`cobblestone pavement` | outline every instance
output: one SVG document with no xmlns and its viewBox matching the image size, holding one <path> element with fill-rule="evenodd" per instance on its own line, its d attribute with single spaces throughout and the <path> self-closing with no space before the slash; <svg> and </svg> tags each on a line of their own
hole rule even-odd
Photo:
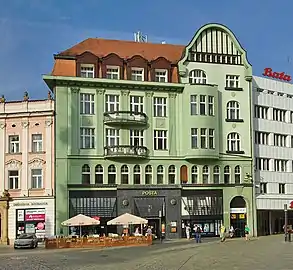
<svg viewBox="0 0 293 270">
<path fill-rule="evenodd" d="M 218 270 L 244 270 L 251 269 L 260 270 L 264 269 L 269 270 L 292 270 L 293 252 L 293 243 L 285 243 L 282 235 L 264 237 L 247 241 L 240 239 L 227 240 L 225 243 L 221 243 L 217 240 L 206 240 L 201 244 L 197 244 L 193 241 L 184 241 L 162 244 L 158 244 L 148 247 L 109 248 L 105 249 L 46 250 L 41 248 L 36 250 L 15 250 L 7 249 L 3 252 L 4 248 L 0 250 L 0 270 L 12 269 L 31 270 L 65 270 L 70 269 L 75 270 L 79 269 L 90 270 L 98 269 L 111 270 L 119 268 L 119 270 L 158 270 L 195 270 L 199 269 Z"/>
</svg>

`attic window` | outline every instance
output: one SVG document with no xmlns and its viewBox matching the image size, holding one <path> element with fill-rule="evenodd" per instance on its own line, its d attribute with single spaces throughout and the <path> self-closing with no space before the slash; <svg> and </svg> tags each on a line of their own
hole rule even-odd
<svg viewBox="0 0 293 270">
<path fill-rule="evenodd" d="M 138 81 L 143 81 L 144 79 L 144 69 L 142 68 L 132 68 L 131 73 L 131 80 Z"/>
<path fill-rule="evenodd" d="M 167 75 L 168 75 L 168 71 L 166 70 L 160 69 L 156 69 L 155 72 L 155 81 L 158 82 L 168 82 Z"/>
<path fill-rule="evenodd" d="M 112 79 L 119 80 L 119 67 L 109 66 L 107 66 L 107 68 L 106 75 L 107 79 Z"/>
<path fill-rule="evenodd" d="M 86 78 L 94 78 L 94 65 L 86 64 L 82 64 L 80 68 L 80 76 Z"/>
</svg>

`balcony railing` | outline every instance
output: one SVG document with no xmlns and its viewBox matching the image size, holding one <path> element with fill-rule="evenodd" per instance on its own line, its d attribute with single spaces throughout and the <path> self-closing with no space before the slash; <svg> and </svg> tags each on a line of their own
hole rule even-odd
<svg viewBox="0 0 293 270">
<path fill-rule="evenodd" d="M 115 146 L 108 146 L 104 147 L 104 153 L 105 157 L 128 157 L 143 158 L 147 158 L 148 156 L 148 150 L 146 147 L 142 146 L 138 146 L 122 145 L 119 145 Z"/>
<path fill-rule="evenodd" d="M 107 124 L 129 124 L 146 125 L 147 123 L 147 116 L 146 114 L 141 112 L 125 111 L 115 111 L 111 112 L 105 112 L 104 115 L 104 123 Z"/>
</svg>

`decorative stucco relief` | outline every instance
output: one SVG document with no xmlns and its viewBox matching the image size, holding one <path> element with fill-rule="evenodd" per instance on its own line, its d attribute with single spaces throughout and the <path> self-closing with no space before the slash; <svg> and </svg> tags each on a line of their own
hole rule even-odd
<svg viewBox="0 0 293 270">
<path fill-rule="evenodd" d="M 42 168 L 42 166 L 47 162 L 42 159 L 39 158 L 35 158 L 31 160 L 28 162 L 30 168 Z"/>
<path fill-rule="evenodd" d="M 1 122 L 0 124 L 0 128 L 3 129 L 6 127 L 6 123 L 5 122 Z"/>
<path fill-rule="evenodd" d="M 22 121 L 21 125 L 22 125 L 23 128 L 27 128 L 29 126 L 29 122 L 27 121 Z"/>
<path fill-rule="evenodd" d="M 5 164 L 6 165 L 8 169 L 19 169 L 22 163 L 22 162 L 15 159 L 10 159 L 12 160 L 8 160 Z"/>
<path fill-rule="evenodd" d="M 46 126 L 48 127 L 52 125 L 53 123 L 54 122 L 50 119 L 51 120 L 46 120 L 45 123 Z"/>
</svg>

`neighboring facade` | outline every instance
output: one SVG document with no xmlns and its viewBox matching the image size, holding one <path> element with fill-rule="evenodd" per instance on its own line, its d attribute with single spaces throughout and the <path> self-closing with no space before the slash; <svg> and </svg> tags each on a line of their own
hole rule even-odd
<svg viewBox="0 0 293 270">
<path fill-rule="evenodd" d="M 44 76 L 44 80 L 55 94 L 56 126 L 56 233 L 66 233 L 60 224 L 63 220 L 80 213 L 92 216 L 99 216 L 102 224 L 122 213 L 129 212 L 147 218 L 156 232 L 165 228 L 168 239 L 183 236 L 186 223 L 201 224 L 207 235 L 217 235 L 220 224 L 231 225 L 243 229 L 246 222 L 255 231 L 253 186 L 251 182 L 252 175 L 251 112 L 251 89 L 252 69 L 246 58 L 246 53 L 230 30 L 223 25 L 209 24 L 200 28 L 187 46 L 97 39 L 88 39 L 55 56 L 55 64 L 51 75 Z"/>
<path fill-rule="evenodd" d="M 0 104 L 0 139 L 1 145 L 0 160 L 1 172 L 0 191 L 3 196 L 2 200 L 6 202 L 6 207 L 0 208 L 1 220 L 1 242 L 12 244 L 17 235 L 24 232 L 35 232 L 38 238 L 54 234 L 55 209 L 54 200 L 54 102 L 49 94 L 48 100 L 29 100 L 26 92 L 23 101 L 18 101 L 8 102 L 2 97 Z"/>
<path fill-rule="evenodd" d="M 261 235 L 271 234 L 283 232 L 284 218 L 284 204 L 289 206 L 293 199 L 292 163 L 293 159 L 293 85 L 287 82 L 283 82 L 254 76 L 253 81 L 254 117 L 254 126 L 255 158 L 255 180 L 257 196 L 258 228 L 258 233 Z M 293 213 L 289 211 L 290 225 L 293 221 Z"/>
</svg>

